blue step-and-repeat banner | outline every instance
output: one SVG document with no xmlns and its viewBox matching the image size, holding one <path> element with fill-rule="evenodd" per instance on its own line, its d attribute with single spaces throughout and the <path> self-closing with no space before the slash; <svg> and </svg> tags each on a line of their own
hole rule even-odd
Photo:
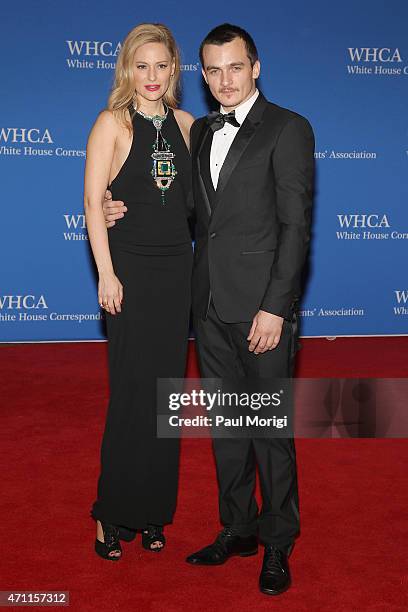
<svg viewBox="0 0 408 612">
<path fill-rule="evenodd" d="M 262 66 L 260 88 L 269 100 L 297 111 L 309 119 L 316 133 L 317 174 L 313 239 L 310 255 L 307 286 L 302 303 L 302 336 L 377 335 L 408 334 L 408 292 L 407 269 L 408 226 L 407 199 L 408 135 L 407 95 L 408 91 L 408 2 L 367 0 L 272 2 L 268 0 L 189 2 L 185 0 L 157 0 L 153 3 L 137 3 L 126 0 L 59 0 L 2 2 L 0 129 L 1 223 L 0 341 L 84 340 L 104 338 L 103 315 L 98 307 L 95 275 L 83 215 L 83 177 L 87 135 L 98 113 L 106 104 L 120 43 L 130 29 L 140 22 L 163 22 L 172 29 L 182 51 L 183 75 L 183 108 L 198 116 L 208 112 L 198 56 L 199 42 L 212 27 L 227 20 L 242 26 L 252 34 L 258 46 Z"/>
</svg>

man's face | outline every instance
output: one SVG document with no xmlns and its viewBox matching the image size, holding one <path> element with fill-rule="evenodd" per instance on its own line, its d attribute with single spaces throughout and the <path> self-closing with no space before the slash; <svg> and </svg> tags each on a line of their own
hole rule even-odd
<svg viewBox="0 0 408 612">
<path fill-rule="evenodd" d="M 220 45 L 206 44 L 203 49 L 203 66 L 202 71 L 204 78 L 216 100 L 227 110 L 231 111 L 252 96 L 256 87 L 255 79 L 260 75 L 260 64 L 258 60 L 252 67 L 248 57 L 244 39 L 236 37 L 233 41 Z"/>
</svg>

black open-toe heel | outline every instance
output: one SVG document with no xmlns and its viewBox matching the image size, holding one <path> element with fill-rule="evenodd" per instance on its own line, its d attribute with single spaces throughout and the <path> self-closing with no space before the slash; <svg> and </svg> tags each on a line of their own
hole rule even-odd
<svg viewBox="0 0 408 612">
<path fill-rule="evenodd" d="M 148 525 L 146 530 L 142 530 L 142 544 L 145 549 L 154 552 L 160 552 L 164 548 L 166 541 L 165 537 L 163 533 L 163 527 L 159 525 Z M 151 546 L 156 542 L 161 542 L 163 546 L 155 547 Z"/>
<path fill-rule="evenodd" d="M 119 535 L 119 529 L 114 525 L 109 524 L 101 522 L 103 532 L 104 536 L 104 542 L 102 542 L 96 538 L 95 541 L 95 552 L 101 557 L 108 560 L 117 561 L 121 558 L 122 554 L 122 549 L 120 544 Z M 120 551 L 120 556 L 111 555 L 112 551 Z"/>
</svg>

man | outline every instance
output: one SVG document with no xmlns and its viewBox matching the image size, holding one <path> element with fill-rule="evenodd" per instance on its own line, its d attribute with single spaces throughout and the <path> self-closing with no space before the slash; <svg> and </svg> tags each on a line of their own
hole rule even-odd
<svg viewBox="0 0 408 612">
<path fill-rule="evenodd" d="M 306 119 L 295 113 L 268 102 L 255 86 L 261 69 L 256 47 L 249 33 L 236 26 L 222 24 L 209 33 L 199 48 L 203 76 L 213 96 L 220 104 L 220 112 L 195 120 L 191 130 L 191 146 L 193 169 L 193 192 L 196 222 L 195 260 L 193 282 L 193 314 L 201 376 L 208 378 L 260 377 L 267 378 L 292 376 L 296 340 L 296 307 L 301 287 L 301 274 L 309 244 L 314 162 L 314 141 L 312 129 Z M 225 439 L 213 439 L 219 487 L 220 518 L 224 528 L 213 543 L 188 557 L 187 562 L 197 565 L 220 565 L 234 555 L 245 556 L 256 554 L 258 546 L 257 533 L 266 550 L 258 585 L 263 593 L 277 595 L 291 586 L 288 558 L 299 529 L 299 516 L 295 450 L 293 438 Z M 256 464 L 259 470 L 263 509 L 259 513 L 254 495 Z"/>
</svg>

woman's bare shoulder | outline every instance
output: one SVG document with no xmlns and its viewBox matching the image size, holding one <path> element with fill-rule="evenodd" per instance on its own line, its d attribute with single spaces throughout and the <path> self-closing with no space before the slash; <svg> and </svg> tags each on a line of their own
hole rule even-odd
<svg viewBox="0 0 408 612">
<path fill-rule="evenodd" d="M 112 131 L 117 132 L 120 126 L 118 121 L 111 110 L 103 109 L 98 115 L 95 121 L 94 126 L 100 129 Z"/>
<path fill-rule="evenodd" d="M 186 128 L 189 132 L 191 126 L 195 119 L 194 118 L 190 113 L 181 109 L 174 109 L 174 114 L 179 124 Z"/>
<path fill-rule="evenodd" d="M 116 117 L 114 113 L 111 110 L 105 109 L 99 113 L 91 130 L 91 135 L 93 138 L 113 140 L 116 143 L 127 143 L 130 137 L 129 131 L 125 125 L 121 123 L 120 119 Z M 130 122 L 130 115 L 125 118 Z M 128 111 L 125 112 L 128 116 Z"/>
</svg>

